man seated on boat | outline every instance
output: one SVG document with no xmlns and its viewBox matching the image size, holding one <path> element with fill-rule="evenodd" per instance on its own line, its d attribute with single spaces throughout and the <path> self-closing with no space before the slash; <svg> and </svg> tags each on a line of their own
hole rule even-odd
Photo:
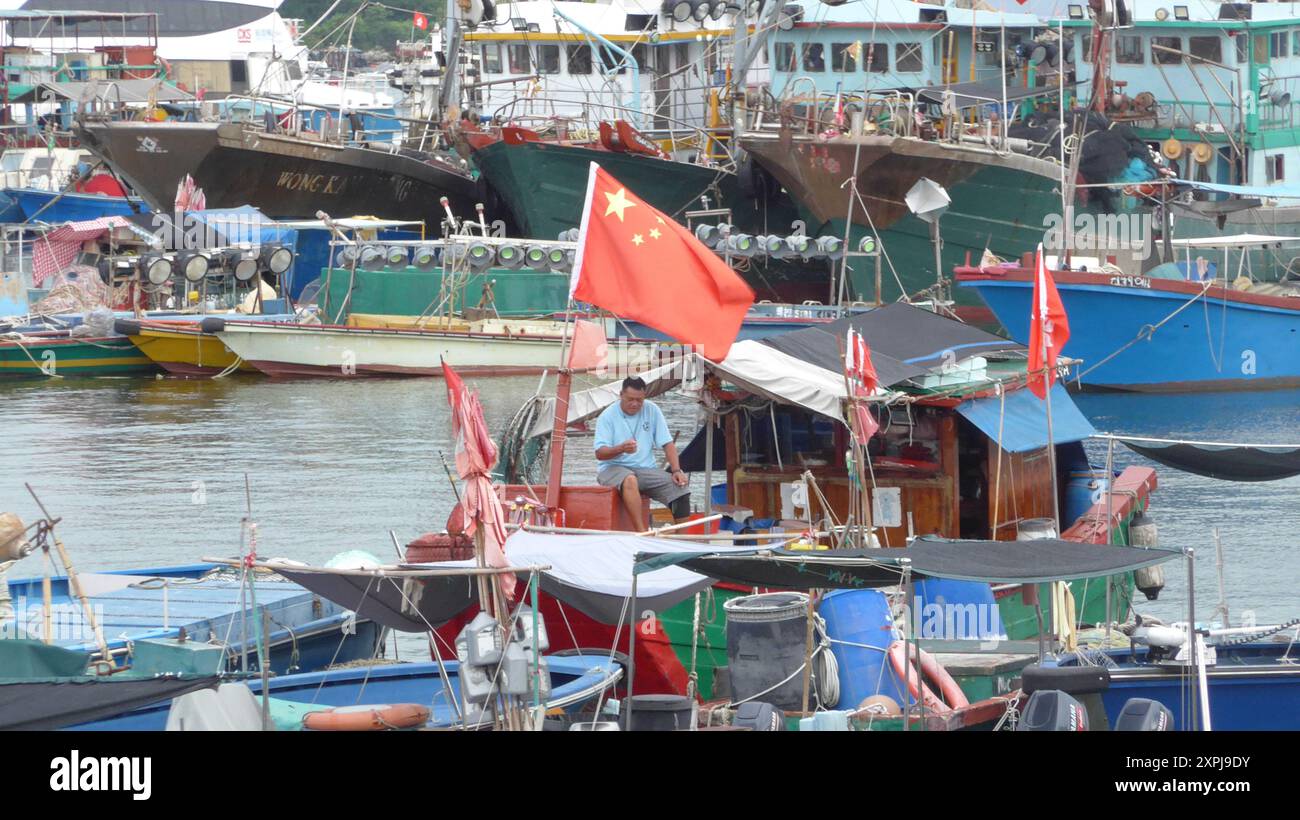
<svg viewBox="0 0 1300 820">
<path fill-rule="evenodd" d="M 646 384 L 640 377 L 629 377 L 623 381 L 618 402 L 607 407 L 598 418 L 595 430 L 595 455 L 599 462 L 597 480 L 600 485 L 618 489 L 631 519 L 642 531 L 648 528 L 642 514 L 642 493 L 668 507 L 676 520 L 684 519 L 690 513 L 690 493 L 687 476 L 680 468 L 677 450 L 661 411 L 654 403 L 646 400 Z M 663 447 L 671 473 L 657 467 L 654 450 Z"/>
</svg>

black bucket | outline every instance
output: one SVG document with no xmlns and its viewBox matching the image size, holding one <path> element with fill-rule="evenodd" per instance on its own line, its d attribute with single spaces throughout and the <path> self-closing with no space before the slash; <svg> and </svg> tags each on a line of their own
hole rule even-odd
<svg viewBox="0 0 1300 820">
<path fill-rule="evenodd" d="M 633 695 L 624 701 L 622 714 L 619 722 L 623 729 L 630 731 L 676 731 L 692 729 L 692 720 L 694 712 L 694 700 L 688 697 L 669 694 Z M 630 701 L 630 724 L 628 717 Z"/>
<path fill-rule="evenodd" d="M 802 670 L 806 645 L 806 625 L 808 597 L 804 593 L 780 592 L 736 598 L 725 602 L 728 663 L 732 701 L 737 702 L 755 698 L 784 710 L 802 709 L 803 681 Z"/>
</svg>

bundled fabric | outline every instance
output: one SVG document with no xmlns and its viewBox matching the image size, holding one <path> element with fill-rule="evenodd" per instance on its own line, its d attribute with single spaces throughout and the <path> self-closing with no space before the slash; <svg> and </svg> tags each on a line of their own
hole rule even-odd
<svg viewBox="0 0 1300 820">
<path fill-rule="evenodd" d="M 1215 479 L 1245 482 L 1273 481 L 1300 475 L 1300 447 L 1293 445 L 1230 445 L 1169 441 L 1156 439 L 1115 437 L 1129 448 L 1163 465 L 1187 472 Z"/>
<path fill-rule="evenodd" d="M 40 288 L 45 279 L 68 268 L 77 257 L 84 242 L 96 239 L 112 228 L 127 225 L 127 220 L 119 215 L 81 222 L 69 222 L 48 232 L 34 242 L 33 257 L 33 284 Z"/>
</svg>

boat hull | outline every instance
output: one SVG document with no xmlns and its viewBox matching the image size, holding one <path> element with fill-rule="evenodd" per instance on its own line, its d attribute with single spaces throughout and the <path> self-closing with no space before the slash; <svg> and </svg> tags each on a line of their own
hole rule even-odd
<svg viewBox="0 0 1300 820">
<path fill-rule="evenodd" d="M 419 220 L 435 227 L 446 216 L 439 199 L 445 195 L 458 216 L 473 215 L 475 202 L 485 201 L 484 190 L 463 170 L 444 162 L 426 162 L 414 157 L 366 148 L 341 146 L 252 130 L 236 123 L 156 123 L 116 122 L 81 122 L 77 132 L 85 145 L 133 187 L 156 211 L 171 212 L 178 185 L 188 172 L 204 192 L 208 208 L 233 208 L 253 202 L 269 218 L 313 218 L 320 209 L 333 215 L 374 214 L 385 218 Z"/>
<path fill-rule="evenodd" d="M 157 371 L 157 366 L 125 336 L 86 338 L 42 338 L 34 335 L 30 340 L 0 341 L 0 379 L 17 378 L 39 378 L 77 376 L 112 376 L 149 374 Z"/>
<path fill-rule="evenodd" d="M 985 250 L 1013 260 L 1042 241 L 1052 216 L 1061 214 L 1060 172 L 1057 164 L 1028 156 L 1002 154 L 980 146 L 957 146 L 906 138 L 882 136 L 827 138 L 756 133 L 743 136 L 741 144 L 796 199 L 809 234 L 850 235 L 850 247 L 856 248 L 861 239 L 878 231 L 887 258 L 881 283 L 881 299 L 889 302 L 934 286 L 940 272 L 945 275 L 969 258 L 979 259 Z M 921 178 L 927 178 L 944 187 L 952 201 L 940 219 L 942 242 L 941 270 L 936 272 L 931 226 L 910 212 L 904 197 Z M 877 298 L 874 263 L 850 266 L 855 299 Z M 976 304 L 972 295 L 958 291 L 951 295 L 961 304 Z M 856 166 L 859 201 L 846 184 Z"/>
<path fill-rule="evenodd" d="M 257 372 L 256 368 L 239 360 L 215 335 L 204 333 L 197 329 L 167 329 L 159 327 L 142 327 L 139 332 L 129 337 L 138 349 L 171 375 L 190 378 L 208 378 L 233 369 L 241 372 L 252 373 Z"/>
<path fill-rule="evenodd" d="M 684 221 L 685 210 L 703 208 L 700 197 L 708 195 L 711 208 L 736 199 L 735 176 L 720 169 L 584 147 L 538 142 L 515 144 L 497 141 L 472 151 L 474 162 L 514 216 L 516 224 L 526 237 L 554 240 L 561 231 L 580 226 L 591 162 L 596 162 L 635 195 L 661 211 Z"/>
<path fill-rule="evenodd" d="M 538 373 L 556 367 L 560 356 L 561 338 L 554 336 L 528 338 L 503 334 L 440 332 L 392 329 L 350 328 L 336 326 L 262 327 L 228 324 L 217 335 L 228 348 L 258 370 L 273 377 L 443 376 L 442 360 L 446 360 L 464 375 L 509 375 Z"/>
<path fill-rule="evenodd" d="M 1063 354 L 1082 360 L 1079 379 L 1086 388 L 1131 391 L 1167 392 L 1271 389 L 1300 386 L 1300 312 L 1292 298 L 1248 294 L 1213 286 L 1201 297 L 1201 283 L 1099 274 L 1055 272 L 1056 286 L 1070 320 L 1070 337 Z M 1028 342 L 1033 277 L 1028 272 L 972 271 L 959 273 L 959 284 L 979 294 L 1016 342 Z"/>
<path fill-rule="evenodd" d="M 39 190 L 40 189 L 8 189 L 6 193 L 15 200 L 23 213 L 18 221 L 35 219 L 51 224 L 57 224 L 69 221 L 87 221 L 110 216 L 128 216 L 138 213 L 150 212 L 148 205 L 138 198 L 116 197 L 103 195 Z"/>
</svg>

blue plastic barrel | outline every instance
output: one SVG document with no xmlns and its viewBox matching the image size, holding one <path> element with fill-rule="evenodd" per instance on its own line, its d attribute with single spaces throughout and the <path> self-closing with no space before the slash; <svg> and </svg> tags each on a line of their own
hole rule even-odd
<svg viewBox="0 0 1300 820">
<path fill-rule="evenodd" d="M 825 621 L 832 650 L 839 667 L 840 695 L 839 708 L 853 710 L 867 697 L 878 694 L 888 695 L 901 706 L 905 703 L 905 691 L 887 659 L 886 650 L 896 638 L 888 602 L 884 594 L 876 590 L 838 590 L 825 595 L 820 604 L 819 613 Z"/>
<path fill-rule="evenodd" d="M 1067 530 L 1096 503 L 1103 501 L 1109 484 L 1104 471 L 1081 470 L 1070 472 L 1066 488 L 1062 513 L 1062 527 Z"/>
<path fill-rule="evenodd" d="M 991 585 L 979 582 L 929 578 L 914 582 L 920 635 L 923 640 L 1007 640 L 1007 635 Z"/>
</svg>

